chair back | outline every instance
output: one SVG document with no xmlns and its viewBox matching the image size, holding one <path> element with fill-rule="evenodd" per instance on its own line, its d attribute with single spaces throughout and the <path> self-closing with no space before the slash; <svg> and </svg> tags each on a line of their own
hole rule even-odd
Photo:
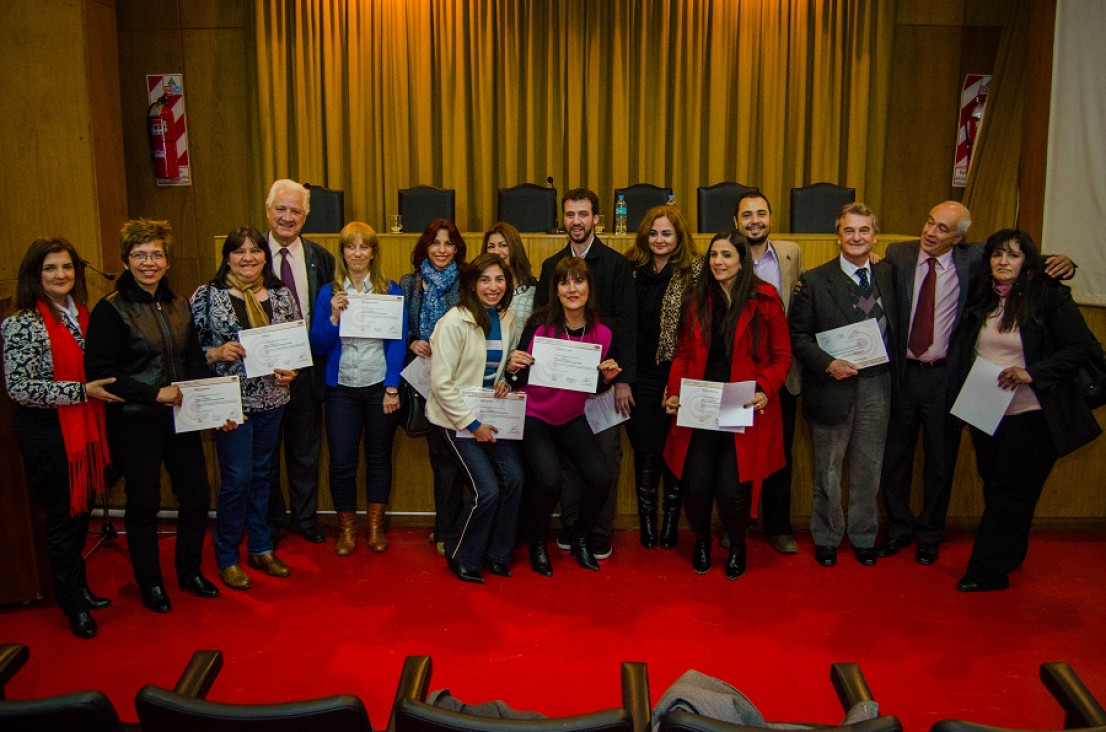
<svg viewBox="0 0 1106 732">
<path fill-rule="evenodd" d="M 791 219 L 790 233 L 835 233 L 836 218 L 842 206 L 855 201 L 855 188 L 847 188 L 824 182 L 820 182 L 807 186 L 790 189 Z"/>
<path fill-rule="evenodd" d="M 963 720 L 950 719 L 939 721 L 930 727 L 930 732 L 1051 732 L 1048 730 L 1030 730 L 1026 728 L 1012 728 L 1000 727 Z M 1106 726 L 1096 726 L 1092 727 L 1078 727 L 1070 728 L 1066 727 L 1054 728 L 1054 732 L 1106 732 Z"/>
<path fill-rule="evenodd" d="M 713 185 L 697 188 L 697 231 L 701 234 L 714 234 L 734 228 L 734 217 L 737 201 L 746 192 L 756 188 L 733 182 L 722 182 Z"/>
<path fill-rule="evenodd" d="M 668 187 L 661 187 L 644 183 L 639 183 L 623 188 L 615 188 L 609 227 L 613 232 L 615 223 L 613 206 L 617 204 L 619 195 L 624 195 L 627 206 L 627 233 L 631 234 L 635 232 L 649 209 L 655 206 L 664 205 L 672 194 L 672 189 Z"/>
<path fill-rule="evenodd" d="M 497 221 L 508 223 L 515 227 L 519 232 L 526 233 L 556 232 L 559 219 L 557 204 L 557 193 L 555 188 L 545 187 L 530 183 L 525 183 L 511 187 L 498 189 L 497 202 Z"/>
<path fill-rule="evenodd" d="M 661 721 L 660 732 L 752 732 L 763 731 L 765 727 L 756 727 L 726 722 L 686 711 L 676 710 L 668 713 Z M 902 732 L 902 725 L 895 716 L 887 715 L 847 725 L 837 726 L 805 725 L 796 722 L 796 728 L 809 728 L 829 732 Z"/>
<path fill-rule="evenodd" d="M 115 708 L 106 695 L 98 691 L 79 691 L 71 693 L 31 700 L 0 701 L 0 728 L 6 732 L 39 732 L 46 729 L 52 732 L 121 732 L 123 728 Z"/>
<path fill-rule="evenodd" d="M 337 233 L 342 229 L 345 223 L 344 210 L 344 192 L 316 185 L 305 183 L 310 192 L 310 210 L 302 230 L 303 233 Z"/>
<path fill-rule="evenodd" d="M 439 188 L 428 185 L 419 185 L 398 191 L 398 208 L 404 230 L 409 233 L 421 233 L 435 218 L 443 218 L 453 222 L 455 215 L 455 190 Z"/>
<path fill-rule="evenodd" d="M 366 709 L 358 697 L 345 694 L 309 700 L 270 704 L 239 704 L 215 702 L 194 698 L 152 685 L 148 685 L 140 689 L 134 702 L 144 732 L 315 732 L 320 729 L 329 732 L 373 732 Z"/>
</svg>

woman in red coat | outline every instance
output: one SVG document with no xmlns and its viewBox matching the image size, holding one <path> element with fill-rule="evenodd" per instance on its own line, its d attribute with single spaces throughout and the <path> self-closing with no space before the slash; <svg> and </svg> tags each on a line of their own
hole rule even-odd
<svg viewBox="0 0 1106 732">
<path fill-rule="evenodd" d="M 754 424 L 740 432 L 693 429 L 672 424 L 665 450 L 665 461 L 684 486 L 687 519 L 696 537 L 692 566 L 698 574 L 706 573 L 710 566 L 710 523 L 712 499 L 717 498 L 720 516 L 730 539 L 730 552 L 725 571 L 727 579 L 736 579 L 745 573 L 746 558 L 744 538 L 752 507 L 757 507 L 762 480 L 784 465 L 782 419 L 777 394 L 784 383 L 792 360 L 787 321 L 777 291 L 754 275 L 752 258 L 745 238 L 739 232 L 721 232 L 711 241 L 705 260 L 712 276 L 702 276 L 690 293 L 667 386 L 666 408 L 671 415 L 679 411 L 682 379 L 728 382 L 756 381 L 754 398 L 744 406 L 754 408 Z"/>
</svg>

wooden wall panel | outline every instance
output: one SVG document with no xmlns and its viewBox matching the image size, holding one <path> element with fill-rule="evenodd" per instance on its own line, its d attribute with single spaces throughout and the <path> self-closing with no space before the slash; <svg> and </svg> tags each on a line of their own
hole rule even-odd
<svg viewBox="0 0 1106 732">
<path fill-rule="evenodd" d="M 1031 14 L 1029 24 L 1029 46 L 1026 66 L 1025 97 L 1028 101 L 1023 108 L 1022 148 L 1019 169 L 1020 189 L 1018 226 L 1031 234 L 1037 242 L 1041 243 L 1045 202 L 1048 141 L 1050 117 L 1051 86 L 1056 0 L 1032 0 Z"/>
<path fill-rule="evenodd" d="M 965 8 L 965 0 L 899 0 L 896 10 L 896 25 L 907 25 L 960 26 L 964 24 Z"/>
</svg>

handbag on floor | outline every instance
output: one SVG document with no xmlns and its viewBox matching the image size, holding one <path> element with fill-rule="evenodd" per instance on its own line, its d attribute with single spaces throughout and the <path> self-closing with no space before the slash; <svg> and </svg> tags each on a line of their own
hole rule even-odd
<svg viewBox="0 0 1106 732">
<path fill-rule="evenodd" d="M 403 403 L 403 415 L 402 424 L 407 434 L 412 437 L 422 436 L 430 432 L 433 426 L 426 417 L 426 399 L 412 386 L 404 380 L 402 386 L 404 394 Z"/>
</svg>

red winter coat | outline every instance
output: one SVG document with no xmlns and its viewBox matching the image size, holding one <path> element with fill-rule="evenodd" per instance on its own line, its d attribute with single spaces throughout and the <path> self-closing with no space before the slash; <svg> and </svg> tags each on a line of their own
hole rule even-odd
<svg viewBox="0 0 1106 732">
<path fill-rule="evenodd" d="M 782 417 L 777 394 L 784 384 L 792 361 L 788 324 L 778 293 L 769 285 L 758 285 L 755 298 L 738 318 L 731 361 L 730 382 L 756 380 L 758 389 L 769 398 L 763 414 L 756 413 L 753 426 L 734 434 L 739 477 L 742 482 L 751 481 L 753 485 L 751 503 L 752 516 L 756 517 L 762 480 L 785 465 Z M 704 341 L 692 307 L 689 323 L 682 327 L 667 386 L 667 395 L 679 395 L 682 378 L 701 380 L 705 374 L 709 348 Z M 664 453 L 665 462 L 678 478 L 682 476 L 691 436 L 691 429 L 677 426 L 673 419 Z M 754 311 L 760 314 L 761 321 L 758 341 L 759 361 L 753 360 L 751 319 Z"/>
</svg>

